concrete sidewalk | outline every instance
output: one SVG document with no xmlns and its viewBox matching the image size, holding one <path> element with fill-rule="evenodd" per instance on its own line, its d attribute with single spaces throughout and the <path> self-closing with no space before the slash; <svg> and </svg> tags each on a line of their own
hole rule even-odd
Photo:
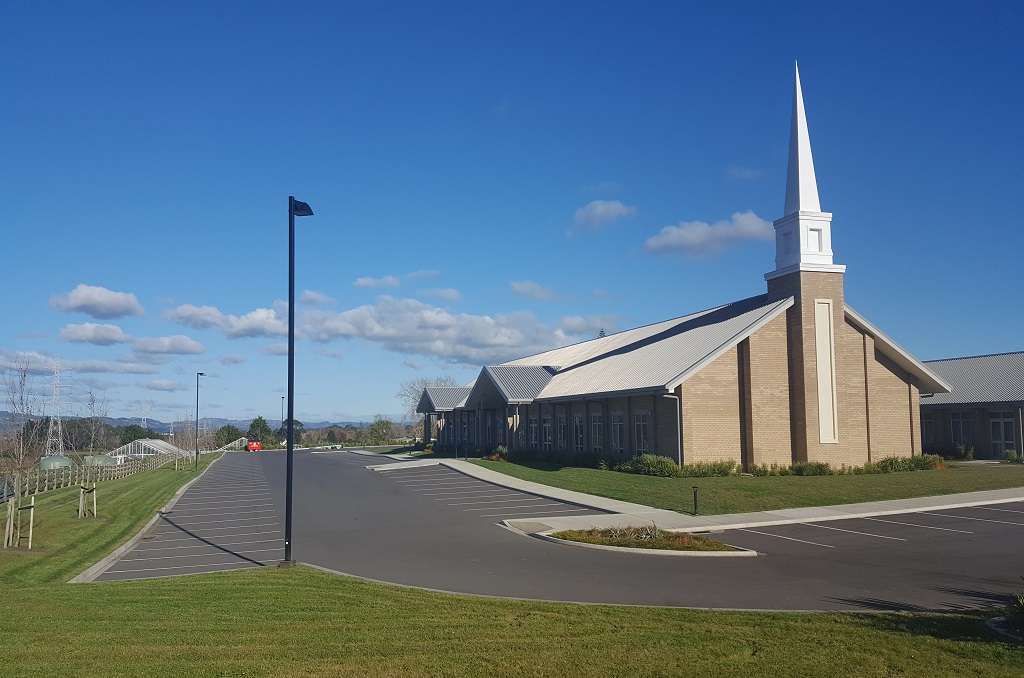
<svg viewBox="0 0 1024 678">
<path fill-rule="evenodd" d="M 693 532 L 700 532 L 880 516 L 927 510 L 937 510 L 1020 501 L 1024 501 L 1024 487 L 895 500 L 710 516 L 696 516 L 595 496 L 522 480 L 461 460 L 422 460 L 367 466 L 374 470 L 391 470 L 421 466 L 442 465 L 470 476 L 495 484 L 538 495 L 607 511 L 612 513 L 566 517 L 557 516 L 503 521 L 507 526 L 530 534 L 545 534 L 550 532 L 596 528 L 656 526 L 660 529 Z"/>
</svg>

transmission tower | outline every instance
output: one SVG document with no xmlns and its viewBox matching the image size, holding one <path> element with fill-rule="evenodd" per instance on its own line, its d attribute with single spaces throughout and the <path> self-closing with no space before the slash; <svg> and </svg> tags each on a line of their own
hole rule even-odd
<svg viewBox="0 0 1024 678">
<path fill-rule="evenodd" d="M 147 429 L 148 418 L 148 414 L 151 400 L 147 397 L 142 404 L 142 412 L 143 410 L 141 426 L 143 429 Z"/>
<path fill-rule="evenodd" d="M 63 429 L 60 417 L 60 401 L 59 397 L 60 387 L 59 374 L 60 376 L 60 365 L 58 361 L 54 368 L 53 397 L 51 405 L 51 414 L 50 418 L 45 451 L 45 456 L 60 456 L 64 454 L 64 444 Z"/>
</svg>

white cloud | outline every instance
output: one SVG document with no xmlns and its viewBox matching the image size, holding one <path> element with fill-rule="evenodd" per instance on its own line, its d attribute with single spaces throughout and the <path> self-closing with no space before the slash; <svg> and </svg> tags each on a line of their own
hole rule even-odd
<svg viewBox="0 0 1024 678">
<path fill-rule="evenodd" d="M 311 311 L 303 315 L 303 331 L 316 342 L 327 342 L 337 338 L 358 338 L 382 344 L 386 349 L 402 354 L 431 356 L 469 365 L 491 364 L 565 345 L 571 341 L 562 331 L 543 325 L 532 313 L 520 312 L 490 316 L 455 314 L 414 299 L 398 299 L 383 295 L 375 305 L 367 305 L 341 312 Z"/>
<path fill-rule="evenodd" d="M 169 380 L 163 379 L 158 379 L 145 382 L 139 382 L 137 385 L 144 389 L 165 392 L 185 391 L 190 390 L 190 386 Z"/>
<path fill-rule="evenodd" d="M 196 354 L 203 354 L 206 350 L 203 345 L 183 335 L 175 335 L 170 337 L 150 338 L 141 338 L 132 343 L 132 350 L 137 353 L 156 354 L 173 354 L 177 355 Z"/>
<path fill-rule="evenodd" d="M 403 361 L 403 365 L 417 371 L 422 369 L 422 365 L 419 362 L 407 357 Z"/>
<path fill-rule="evenodd" d="M 603 329 L 608 334 L 614 333 L 617 324 L 624 319 L 620 316 L 608 314 L 584 317 L 576 315 L 563 317 L 559 322 L 559 326 L 565 333 L 577 336 L 583 339 L 589 339 L 598 336 L 599 331 Z"/>
<path fill-rule="evenodd" d="M 168 356 L 163 354 L 144 354 L 132 353 L 132 354 L 117 356 L 117 362 L 127 364 L 135 364 L 156 365 L 165 364 L 173 359 Z"/>
<path fill-rule="evenodd" d="M 265 346 L 260 351 L 265 355 L 275 356 L 288 355 L 288 343 L 276 343 Z"/>
<path fill-rule="evenodd" d="M 71 324 L 61 329 L 59 335 L 62 340 L 75 343 L 87 343 L 104 346 L 129 342 L 133 339 L 117 325 L 90 323 Z"/>
<path fill-rule="evenodd" d="M 730 179 L 741 180 L 752 180 L 757 179 L 763 176 L 763 171 L 741 166 L 732 166 L 727 169 L 727 175 Z"/>
<path fill-rule="evenodd" d="M 594 200 L 583 207 L 576 210 L 574 217 L 574 223 L 577 229 L 597 229 L 618 219 L 635 214 L 637 208 L 626 205 L 619 201 Z"/>
<path fill-rule="evenodd" d="M 52 296 L 49 302 L 50 307 L 59 310 L 73 312 L 81 312 L 98 319 L 109 319 L 133 315 L 142 315 L 144 310 L 134 294 L 114 291 L 101 287 L 79 284 L 75 289 L 65 294 Z"/>
<path fill-rule="evenodd" d="M 394 288 L 399 286 L 400 282 L 398 278 L 392 275 L 388 275 L 380 278 L 366 277 L 359 278 L 353 282 L 354 286 L 362 288 L 378 288 L 385 287 Z"/>
<path fill-rule="evenodd" d="M 151 366 L 136 364 L 121 364 L 95 360 L 65 360 L 49 355 L 34 351 L 11 351 L 0 347 L 0 370 L 9 369 L 19 369 L 21 365 L 27 364 L 31 374 L 52 374 L 55 366 L 59 361 L 62 370 L 81 373 L 153 374 L 157 371 Z"/>
<path fill-rule="evenodd" d="M 541 285 L 531 280 L 524 280 L 522 281 L 512 281 L 510 285 L 512 292 L 518 295 L 528 297 L 540 301 L 549 301 L 561 298 L 550 287 Z"/>
<path fill-rule="evenodd" d="M 666 226 L 658 234 L 647 239 L 644 245 L 644 249 L 651 252 L 678 252 L 688 257 L 698 257 L 707 256 L 739 243 L 750 240 L 768 241 L 774 239 L 774 230 L 772 224 L 762 219 L 751 211 L 734 213 L 729 221 L 717 221 L 714 225 L 699 221 L 681 222 L 675 226 Z"/>
<path fill-rule="evenodd" d="M 241 364 L 245 362 L 245 358 L 243 356 L 236 354 L 227 354 L 220 357 L 219 362 L 223 365 L 232 365 Z"/>
<path fill-rule="evenodd" d="M 179 306 L 164 313 L 164 317 L 197 329 L 220 328 L 228 338 L 287 336 L 287 304 L 281 302 L 276 309 L 258 308 L 242 316 L 224 314 L 215 307 L 207 306 L 199 307 L 189 304 Z"/>
<path fill-rule="evenodd" d="M 335 303 L 335 300 L 323 293 L 306 289 L 302 294 L 300 298 L 301 303 L 314 306 L 327 306 Z"/>
<path fill-rule="evenodd" d="M 421 290 L 418 294 L 425 297 L 434 298 L 451 303 L 459 302 L 462 298 L 461 294 L 458 290 L 451 288 L 433 288 Z"/>
</svg>

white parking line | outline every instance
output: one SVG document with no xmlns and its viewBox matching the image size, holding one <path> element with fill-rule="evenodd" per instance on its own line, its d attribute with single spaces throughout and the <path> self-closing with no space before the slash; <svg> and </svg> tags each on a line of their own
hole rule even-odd
<svg viewBox="0 0 1024 678">
<path fill-rule="evenodd" d="M 947 514 L 936 513 L 924 511 L 919 511 L 919 513 L 930 515 L 955 518 L 975 521 L 995 523 L 1022 526 L 1024 526 L 1024 523 L 977 518 Z"/>
<path fill-rule="evenodd" d="M 237 568 L 260 567 L 265 566 L 261 563 L 254 563 L 240 559 L 233 559 L 235 560 L 215 563 L 207 563 L 200 565 L 194 565 L 159 567 L 128 569 L 111 569 L 106 572 L 115 574 L 122 573 L 173 570 L 187 570 L 191 569 L 216 567 L 226 565 L 233 565 Z M 207 570 L 203 570 L 196 573 L 203 573 Z"/>
<path fill-rule="evenodd" d="M 765 536 L 774 537 L 786 540 L 798 542 L 822 547 L 829 548 L 836 548 L 833 546 L 785 536 L 762 532 L 756 530 L 740 528 L 739 531 L 748 532 Z"/>
<path fill-rule="evenodd" d="M 423 480 L 397 480 L 396 482 L 407 486 L 426 485 L 446 485 L 450 484 L 471 482 L 475 483 L 480 482 L 475 479 L 463 477 L 454 477 L 449 479 L 447 478 Z"/>
<path fill-rule="evenodd" d="M 1024 514 L 1024 510 L 1019 510 L 1005 509 L 990 507 L 980 506 L 976 506 L 971 508 L 994 511 L 1015 513 Z"/>
<path fill-rule="evenodd" d="M 536 507 L 549 506 L 561 506 L 564 504 L 558 503 L 550 503 L 544 503 L 521 506 L 493 507 L 480 508 L 462 509 L 465 511 L 471 511 L 490 510 L 506 508 L 512 509 Z"/>
<path fill-rule="evenodd" d="M 521 499 L 499 499 L 487 501 L 474 501 L 468 502 L 448 503 L 449 506 L 469 505 L 478 504 L 487 504 L 500 503 L 503 501 L 536 501 L 537 497 L 525 497 Z"/>
<path fill-rule="evenodd" d="M 272 508 L 267 509 L 252 509 L 230 512 L 217 511 L 216 516 L 248 515 L 251 513 L 273 513 L 276 511 Z M 210 516 L 212 512 L 180 513 L 173 511 L 164 515 L 169 515 L 176 521 L 182 518 L 205 517 Z M 239 508 L 246 509 L 246 507 L 237 507 Z"/>
<path fill-rule="evenodd" d="M 283 546 L 270 549 L 264 549 L 241 551 L 231 551 L 227 549 L 216 549 L 215 552 L 206 555 L 200 554 L 185 554 L 169 556 L 160 556 L 137 558 L 132 558 L 126 557 L 120 562 L 136 562 L 158 560 L 171 560 L 181 558 L 191 558 L 195 559 L 220 555 L 222 551 L 228 550 L 233 555 L 237 554 L 242 560 L 244 555 L 259 553 L 283 551 Z"/>
<path fill-rule="evenodd" d="M 133 549 L 132 553 L 146 553 L 165 550 L 175 550 L 193 548 L 201 548 L 210 545 L 202 542 L 198 544 L 165 546 L 161 545 L 154 545 L 148 548 L 140 546 Z M 219 546 L 236 545 L 258 543 L 265 543 L 278 540 L 282 537 L 278 536 L 278 538 L 264 538 L 256 541 L 236 542 L 230 542 L 219 539 L 210 539 L 208 540 Z M 243 536 L 257 536 L 255 535 L 232 535 L 231 538 Z M 268 534 L 281 535 L 277 532 L 269 532 Z M 163 544 L 167 542 L 161 541 L 156 544 Z M 190 541 L 196 541 L 193 537 Z"/>
<path fill-rule="evenodd" d="M 510 513 L 506 512 L 497 514 L 481 514 L 480 517 L 510 517 L 530 515 L 552 515 L 558 513 L 576 512 L 581 511 L 586 511 L 586 509 L 567 509 L 563 510 L 558 510 L 536 511 Z"/>
<path fill-rule="evenodd" d="M 428 493 L 424 492 L 423 496 L 435 496 L 459 494 L 468 494 L 484 492 L 509 492 L 514 493 L 516 491 L 497 488 L 494 490 L 488 490 L 485 488 L 476 488 L 478 489 L 449 491 L 433 493 Z"/>
<path fill-rule="evenodd" d="M 265 518 L 268 516 L 261 516 L 263 517 L 245 518 L 199 522 L 193 523 L 173 522 L 173 525 L 181 528 L 190 527 L 197 525 L 201 525 L 223 523 L 227 523 L 242 522 L 246 520 L 256 520 Z"/>
<path fill-rule="evenodd" d="M 865 517 L 864 520 L 868 520 L 887 523 L 937 530 L 957 532 L 967 534 L 973 534 L 973 532 L 949 528 L 940 527 L 916 524 L 897 521 L 887 520 L 877 518 Z"/>
<path fill-rule="evenodd" d="M 204 538 L 214 538 L 214 535 L 221 533 L 228 529 L 228 534 L 234 534 L 230 531 L 240 528 L 228 526 L 223 528 L 212 528 L 200 530 L 189 531 Z M 161 530 L 154 530 L 151 534 L 156 538 L 167 534 L 181 535 L 181 530 L 176 528 Z M 275 521 L 273 522 L 249 525 L 243 527 L 247 529 L 251 528 L 277 526 L 279 523 Z M 196 538 L 191 536 L 179 536 L 179 539 L 189 540 Z M 164 542 L 173 540 L 160 538 L 159 541 Z"/>
<path fill-rule="evenodd" d="M 802 525 L 810 526 L 819 528 L 849 533 L 886 539 L 902 541 L 907 541 L 906 539 L 902 538 L 874 534 L 822 525 L 813 523 L 799 523 Z"/>
</svg>

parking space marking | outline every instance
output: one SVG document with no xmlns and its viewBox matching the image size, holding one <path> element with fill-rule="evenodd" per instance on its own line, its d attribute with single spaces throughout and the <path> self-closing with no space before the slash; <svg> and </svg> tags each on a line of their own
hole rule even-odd
<svg viewBox="0 0 1024 678">
<path fill-rule="evenodd" d="M 907 541 L 906 539 L 902 538 L 875 534 L 834 527 L 812 523 L 799 523 L 802 525 L 837 531 L 854 534 L 879 538 L 902 541 Z"/>
<path fill-rule="evenodd" d="M 538 507 L 551 506 L 562 506 L 563 504 L 555 502 L 546 502 L 548 503 L 532 504 L 517 506 L 504 506 L 492 507 L 476 508 L 462 509 L 465 511 L 480 511 L 484 510 L 509 509 L 514 509 Z"/>
<path fill-rule="evenodd" d="M 918 513 L 929 515 L 954 518 L 984 522 L 988 522 L 1011 525 L 1024 526 L 1024 523 L 997 520 L 955 515 L 937 513 L 925 511 L 919 511 Z"/>
<path fill-rule="evenodd" d="M 480 517 L 512 517 L 534 515 L 539 515 L 546 516 L 558 513 L 567 513 L 580 511 L 577 509 L 565 509 L 563 510 L 557 510 L 537 511 L 510 513 L 506 511 L 506 512 L 495 514 L 480 514 Z"/>
<path fill-rule="evenodd" d="M 970 507 L 973 508 L 992 511 L 1006 512 L 1013 513 L 1024 514 L 1024 510 L 1019 510 L 996 508 L 992 507 L 980 506 Z"/>
<path fill-rule="evenodd" d="M 786 540 L 798 542 L 822 547 L 829 548 L 835 548 L 835 546 L 813 542 L 790 537 L 763 532 L 747 528 L 740 528 L 739 531 L 748 532 L 765 536 L 774 537 Z"/>
<path fill-rule="evenodd" d="M 879 518 L 865 517 L 864 520 L 868 520 L 887 523 L 916 527 L 927 529 L 955 532 L 967 534 L 973 534 L 973 532 L 964 530 L 916 524 L 882 519 Z"/>
<path fill-rule="evenodd" d="M 495 499 L 484 501 L 476 501 L 466 502 L 448 503 L 449 506 L 474 505 L 481 504 L 489 504 L 507 502 L 511 502 L 536 501 L 536 498 L 531 498 L 515 499 L 510 498 L 506 499 Z"/>
<path fill-rule="evenodd" d="M 471 490 L 461 490 L 448 492 L 428 493 L 424 492 L 422 496 L 439 496 L 443 495 L 466 494 L 478 493 L 484 491 L 479 489 L 475 489 Z M 501 489 L 497 489 L 496 491 L 506 492 L 514 494 L 518 494 L 513 491 L 509 490 Z"/>
</svg>

